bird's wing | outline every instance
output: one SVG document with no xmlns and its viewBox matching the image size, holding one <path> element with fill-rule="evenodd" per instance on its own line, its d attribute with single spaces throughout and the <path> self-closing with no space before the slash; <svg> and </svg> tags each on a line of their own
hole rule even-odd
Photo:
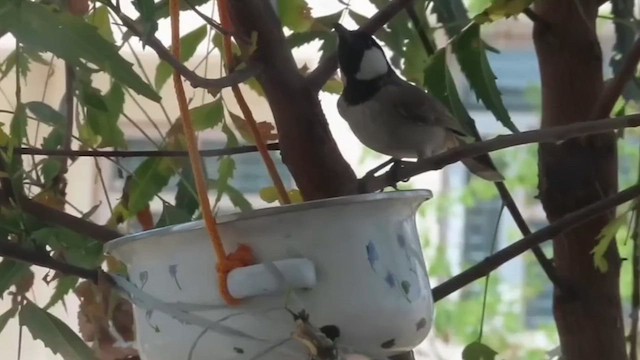
<svg viewBox="0 0 640 360">
<path fill-rule="evenodd" d="M 404 82 L 402 83 L 392 83 L 382 87 L 377 96 L 383 101 L 393 107 L 400 114 L 412 121 L 429 126 L 441 126 L 448 129 L 461 138 L 468 138 L 469 135 L 459 122 L 439 100 L 426 92 L 422 89 L 409 83 Z"/>
</svg>

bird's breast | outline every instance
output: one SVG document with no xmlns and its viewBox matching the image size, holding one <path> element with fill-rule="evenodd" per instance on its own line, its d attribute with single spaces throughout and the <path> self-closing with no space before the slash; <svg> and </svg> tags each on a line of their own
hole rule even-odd
<svg viewBox="0 0 640 360">
<path fill-rule="evenodd" d="M 341 96 L 337 105 L 340 115 L 346 120 L 354 134 L 362 144 L 375 151 L 396 158 L 413 158 L 422 157 L 426 154 L 434 154 L 435 150 L 441 148 L 445 133 L 444 128 L 424 125 L 403 117 L 392 109 L 381 105 L 378 101 L 369 101 L 356 105 L 348 105 Z"/>
</svg>

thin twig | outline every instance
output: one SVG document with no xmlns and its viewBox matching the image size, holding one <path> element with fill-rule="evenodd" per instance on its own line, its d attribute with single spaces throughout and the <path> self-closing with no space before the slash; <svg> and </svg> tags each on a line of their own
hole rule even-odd
<svg viewBox="0 0 640 360">
<path fill-rule="evenodd" d="M 45 252 L 37 252 L 32 250 L 28 250 L 15 243 L 4 241 L 0 241 L 0 256 L 27 263 L 40 266 L 57 271 L 64 274 L 73 275 L 96 282 L 98 279 L 98 269 L 88 269 L 55 260 Z"/>
<path fill-rule="evenodd" d="M 188 157 L 188 151 L 170 150 L 133 150 L 129 151 L 117 150 L 72 150 L 68 151 L 62 150 L 49 150 L 37 148 L 33 148 L 23 147 L 25 148 L 15 149 L 16 153 L 27 155 L 60 156 L 85 157 L 98 157 L 119 158 L 142 157 Z M 211 157 L 240 154 L 253 152 L 257 152 L 257 147 L 253 145 L 251 145 L 228 148 L 204 150 L 199 150 L 202 157 Z M 267 149 L 271 151 L 279 150 L 279 143 L 271 143 L 267 145 Z"/>
<path fill-rule="evenodd" d="M 585 122 L 536 130 L 526 131 L 520 133 L 507 135 L 501 135 L 489 140 L 463 145 L 441 153 L 430 158 L 407 164 L 394 172 L 386 172 L 378 176 L 362 179 L 364 189 L 369 192 L 379 190 L 397 183 L 399 179 L 406 179 L 431 170 L 437 170 L 465 158 L 470 158 L 503 149 L 531 143 L 558 142 L 573 138 L 591 134 L 601 133 L 623 128 L 636 127 L 640 126 L 640 113 L 621 117 Z"/>
<path fill-rule="evenodd" d="M 433 288 L 432 293 L 435 301 L 441 300 L 447 296 L 476 280 L 481 278 L 493 271 L 506 262 L 520 255 L 534 246 L 555 237 L 576 226 L 619 205 L 632 200 L 640 195 L 640 185 L 635 185 L 616 194 L 571 213 L 565 216 L 559 220 L 504 248 L 475 265 Z"/>
<path fill-rule="evenodd" d="M 428 36 L 424 30 L 422 26 L 421 22 L 415 9 L 411 3 L 405 9 L 419 37 L 424 48 L 426 53 L 430 56 L 434 54 L 437 50 L 435 45 Z"/>
<path fill-rule="evenodd" d="M 241 35 L 232 33 L 223 28 L 221 24 L 215 21 L 210 17 L 206 15 L 199 10 L 188 0 L 184 0 L 186 4 L 190 7 L 190 9 L 211 27 L 215 29 L 215 30 L 223 35 L 228 36 L 233 36 L 237 38 L 239 36 L 244 42 L 250 43 L 250 40 Z"/>
<path fill-rule="evenodd" d="M 219 78 L 205 78 L 200 76 L 186 66 L 169 51 L 162 43 L 159 39 L 153 36 L 145 36 L 136 22 L 121 11 L 113 4 L 109 2 L 105 2 L 106 6 L 115 13 L 125 27 L 127 27 L 132 33 L 143 41 L 148 46 L 154 50 L 160 59 L 166 62 L 174 69 L 195 88 L 220 89 L 229 87 L 244 82 L 257 74 L 260 69 L 260 65 L 251 63 L 242 68 L 237 69 L 233 72 Z"/>
</svg>

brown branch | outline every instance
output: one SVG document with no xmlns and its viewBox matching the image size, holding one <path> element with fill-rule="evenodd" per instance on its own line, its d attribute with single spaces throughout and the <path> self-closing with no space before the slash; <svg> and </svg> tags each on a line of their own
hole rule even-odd
<svg viewBox="0 0 640 360">
<path fill-rule="evenodd" d="M 118 158 L 141 157 L 188 157 L 188 151 L 168 150 L 142 150 L 138 151 L 104 150 L 50 150 L 26 147 L 26 148 L 15 149 L 16 153 L 27 155 L 58 156 L 81 157 L 109 157 Z M 210 157 L 248 153 L 257 151 L 256 146 L 251 145 L 228 148 L 204 150 L 199 150 L 202 157 Z M 279 143 L 271 143 L 266 145 L 269 151 L 280 150 Z"/>
<path fill-rule="evenodd" d="M 627 54 L 618 74 L 606 85 L 597 102 L 592 113 L 593 114 L 592 119 L 598 119 L 608 117 L 612 110 L 617 100 L 620 96 L 625 86 L 630 79 L 634 78 L 640 57 L 640 38 L 638 38 L 631 49 Z"/>
<path fill-rule="evenodd" d="M 100 242 L 105 243 L 116 238 L 124 236 L 116 231 L 108 228 L 77 217 L 67 213 L 50 207 L 30 199 L 22 194 L 18 199 L 19 208 L 28 214 L 50 224 L 63 227 L 85 236 L 89 237 Z"/>
<path fill-rule="evenodd" d="M 148 46 L 154 50 L 160 59 L 168 63 L 170 66 L 178 71 L 182 77 L 189 81 L 193 88 L 220 89 L 232 86 L 243 82 L 258 74 L 261 70 L 259 64 L 246 64 L 245 67 L 239 68 L 223 77 L 213 79 L 202 77 L 184 65 L 180 60 L 173 56 L 169 50 L 164 46 L 160 40 L 153 36 L 145 36 L 137 23 L 121 11 L 113 4 L 105 1 L 105 5 L 116 14 L 124 26 L 128 28 L 135 36 L 139 38 Z"/>
<path fill-rule="evenodd" d="M 433 55 L 436 51 L 436 45 L 430 40 L 423 27 L 416 11 L 412 4 L 408 4 L 405 9 L 414 27 L 428 56 Z"/>
<path fill-rule="evenodd" d="M 640 195 L 640 185 L 635 185 L 616 194 L 571 213 L 563 217 L 557 221 L 510 245 L 497 252 L 475 265 L 435 287 L 431 290 L 435 301 L 438 301 L 476 280 L 485 276 L 493 271 L 506 262 L 520 255 L 534 246 L 552 238 L 556 237 L 570 229 L 587 221 L 594 217 L 612 209 L 619 205 L 632 200 Z"/>
<path fill-rule="evenodd" d="M 310 72 L 306 78 L 307 85 L 316 93 L 320 91 L 324 85 L 335 72 L 338 66 L 337 54 L 334 52 L 326 57 L 312 72 Z M 413 0 L 393 0 L 385 7 L 372 16 L 367 23 L 363 25 L 360 29 L 372 34 L 373 33 L 382 27 L 389 21 L 399 12 L 411 4 Z"/>
<path fill-rule="evenodd" d="M 78 276 L 78 277 L 90 280 L 97 284 L 99 271 L 96 269 L 87 269 L 59 261 L 54 259 L 45 252 L 38 252 L 25 249 L 18 244 L 6 241 L 0 241 L 0 256 L 2 257 L 24 262 L 31 265 L 36 265 L 57 271 L 64 274 Z"/>
<path fill-rule="evenodd" d="M 585 122 L 575 123 L 570 125 L 527 131 L 515 134 L 498 136 L 492 139 L 461 146 L 444 152 L 429 158 L 408 164 L 395 171 L 389 171 L 380 175 L 362 179 L 362 188 L 369 192 L 382 189 L 397 183 L 399 179 L 405 179 L 429 171 L 441 169 L 445 166 L 465 158 L 469 158 L 507 148 L 533 143 L 558 142 L 585 135 L 607 132 L 612 130 L 640 126 L 640 113 L 621 117 Z"/>
<path fill-rule="evenodd" d="M 286 164 L 300 189 L 305 200 L 311 200 L 353 194 L 357 192 L 357 179 L 353 170 L 341 154 L 330 131 L 317 95 L 306 83 L 298 68 L 284 35 L 282 25 L 269 1 L 260 0 L 229 1 L 233 29 L 247 36 L 257 32 L 256 48 L 250 57 L 250 61 L 261 64 L 263 69 L 256 77 L 263 89 L 276 123 L 283 162 Z"/>
</svg>

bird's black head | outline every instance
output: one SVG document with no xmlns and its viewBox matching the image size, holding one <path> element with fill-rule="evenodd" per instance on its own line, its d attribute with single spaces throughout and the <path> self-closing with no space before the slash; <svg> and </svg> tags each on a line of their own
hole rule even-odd
<svg viewBox="0 0 640 360">
<path fill-rule="evenodd" d="M 340 24 L 336 23 L 333 27 L 338 35 L 338 57 L 340 68 L 343 74 L 348 79 L 355 79 L 363 81 L 373 80 L 387 74 L 391 69 L 383 50 L 376 40 L 369 34 L 361 30 L 349 30 Z"/>
</svg>

